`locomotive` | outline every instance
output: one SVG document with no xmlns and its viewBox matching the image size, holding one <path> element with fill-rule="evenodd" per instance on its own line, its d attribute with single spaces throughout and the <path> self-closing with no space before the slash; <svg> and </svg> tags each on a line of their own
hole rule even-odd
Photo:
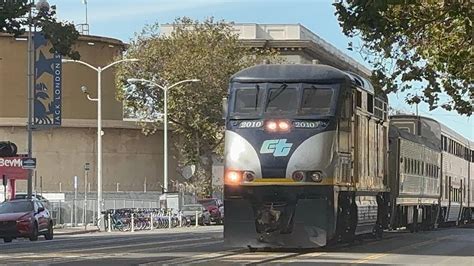
<svg viewBox="0 0 474 266">
<path fill-rule="evenodd" d="M 467 175 L 469 170 L 472 176 L 473 144 L 433 120 L 416 116 L 397 116 L 389 119 L 387 112 L 388 102 L 385 94 L 375 92 L 370 82 L 357 74 L 318 64 L 263 64 L 244 69 L 232 76 L 225 105 L 224 202 L 226 213 L 224 228 L 224 243 L 228 246 L 258 248 L 310 248 L 324 246 L 334 242 L 352 240 L 356 235 L 370 233 L 380 237 L 384 229 L 406 226 L 413 230 L 436 227 L 440 222 L 451 222 L 457 213 L 457 222 L 463 219 L 472 219 L 472 182 Z M 468 168 L 450 174 L 449 184 L 443 182 L 445 164 L 450 165 L 462 158 L 442 150 L 444 138 L 454 139 L 465 148 L 461 157 L 470 161 L 463 164 Z M 442 190 L 447 185 L 451 194 L 444 200 Z"/>
</svg>

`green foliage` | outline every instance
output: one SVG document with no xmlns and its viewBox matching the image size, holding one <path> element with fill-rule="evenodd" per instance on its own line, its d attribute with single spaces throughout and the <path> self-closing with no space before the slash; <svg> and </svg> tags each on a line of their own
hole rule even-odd
<svg viewBox="0 0 474 266">
<path fill-rule="evenodd" d="M 232 33 L 231 26 L 226 22 L 209 19 L 202 22 L 192 20 L 188 18 L 178 18 L 174 24 L 174 31 L 168 36 L 158 35 L 158 24 L 146 27 L 131 43 L 126 53 L 127 57 L 140 59 L 139 65 L 123 64 L 119 66 L 116 78 L 117 88 L 124 88 L 119 91 L 119 100 L 125 100 L 128 109 L 143 119 L 156 120 L 156 114 L 163 111 L 162 92 L 160 88 L 139 84 L 132 89 L 125 81 L 129 78 L 141 78 L 152 80 L 161 85 L 171 85 L 176 82 L 187 79 L 200 79 L 200 83 L 187 83 L 169 90 L 168 103 L 168 116 L 175 135 L 180 136 L 176 147 L 180 154 L 180 165 L 195 164 L 197 173 L 194 179 L 195 184 L 202 189 L 201 193 L 209 195 L 212 191 L 212 160 L 213 156 L 222 152 L 223 137 L 222 98 L 226 96 L 230 76 L 244 68 L 261 62 L 263 58 L 276 59 L 276 53 L 269 50 L 255 50 L 243 47 L 239 42 L 237 36 Z M 143 123 L 145 132 L 150 133 L 162 126 L 160 121 L 155 123 Z"/>
<path fill-rule="evenodd" d="M 80 59 L 79 53 L 71 48 L 75 41 L 78 39 L 79 35 L 73 24 L 69 23 L 58 22 L 55 17 L 56 11 L 56 6 L 51 6 L 50 10 L 34 10 L 31 23 L 37 30 L 41 30 L 44 34 L 46 39 L 50 41 L 52 45 L 51 52 L 57 52 L 64 56 L 67 56 L 76 60 Z M 28 19 L 28 14 L 33 5 L 29 4 L 29 1 L 25 0 L 19 0 L 15 1 L 5 1 L 1 7 L 0 5 L 0 32 L 13 34 L 16 37 L 24 34 L 30 22 Z"/>
<path fill-rule="evenodd" d="M 389 92 L 408 91 L 407 103 L 412 103 L 421 100 L 429 104 L 431 111 L 439 106 L 448 110 L 456 110 L 459 114 L 472 115 L 473 109 L 469 101 L 469 94 L 474 95 L 474 45 L 473 40 L 474 34 L 472 20 L 474 13 L 472 1 L 465 0 L 338 0 L 335 5 L 338 18 L 345 34 L 350 37 L 360 37 L 364 42 L 361 51 L 365 53 L 366 57 L 374 66 L 373 81 L 380 90 L 383 86 Z M 440 99 L 440 95 L 448 95 L 449 100 L 444 102 Z M 417 93 L 413 86 L 421 87 L 421 94 Z"/>
</svg>

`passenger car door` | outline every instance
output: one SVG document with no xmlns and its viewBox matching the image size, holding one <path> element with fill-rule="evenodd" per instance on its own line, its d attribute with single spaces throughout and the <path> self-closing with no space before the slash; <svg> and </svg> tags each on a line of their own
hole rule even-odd
<svg viewBox="0 0 474 266">
<path fill-rule="evenodd" d="M 44 206 L 41 202 L 35 202 L 35 208 L 36 216 L 38 223 L 38 230 L 40 231 L 44 231 L 48 229 L 48 216 L 47 211 Z"/>
</svg>

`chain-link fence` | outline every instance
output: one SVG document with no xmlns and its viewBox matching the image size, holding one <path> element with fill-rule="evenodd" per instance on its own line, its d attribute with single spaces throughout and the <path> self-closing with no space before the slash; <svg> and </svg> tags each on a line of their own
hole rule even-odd
<svg viewBox="0 0 474 266">
<path fill-rule="evenodd" d="M 48 202 L 45 202 L 51 213 L 55 225 L 60 226 L 81 226 L 87 224 L 96 224 L 97 214 L 97 200 L 92 193 L 88 193 L 86 201 L 83 193 L 76 194 L 76 200 L 73 193 L 64 193 L 61 199 L 52 199 Z M 142 193 L 132 192 L 112 193 L 108 192 L 102 203 L 101 210 L 103 211 L 107 210 L 151 208 L 166 208 L 163 201 L 160 202 L 160 194 L 154 193 Z M 188 193 L 178 193 L 178 198 L 179 206 L 197 203 L 196 198 L 194 194 Z"/>
<path fill-rule="evenodd" d="M 93 199 L 91 200 L 72 200 L 49 202 L 49 208 L 55 225 L 72 226 L 78 226 L 88 224 L 96 224 L 97 200 Z M 155 201 L 117 199 L 115 200 L 105 200 L 101 210 L 113 209 L 132 208 L 159 208 L 160 204 L 159 200 Z"/>
</svg>

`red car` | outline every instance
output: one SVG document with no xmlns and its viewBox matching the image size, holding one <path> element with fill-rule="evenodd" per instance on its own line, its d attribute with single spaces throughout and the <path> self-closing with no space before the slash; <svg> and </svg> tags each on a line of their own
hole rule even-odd
<svg viewBox="0 0 474 266">
<path fill-rule="evenodd" d="M 211 221 L 216 223 L 218 224 L 222 224 L 224 219 L 224 216 L 223 205 L 220 199 L 212 198 L 205 198 L 207 199 L 202 199 L 198 200 L 199 203 L 206 207 L 206 208 L 209 212 L 211 216 Z"/>
<path fill-rule="evenodd" d="M 13 238 L 23 237 L 28 238 L 32 241 L 36 241 L 39 235 L 44 235 L 46 240 L 53 240 L 53 223 L 49 212 L 39 200 L 35 199 L 30 200 L 13 200 L 4 202 L 0 204 L 0 238 L 3 238 L 4 242 L 11 242 Z"/>
</svg>

